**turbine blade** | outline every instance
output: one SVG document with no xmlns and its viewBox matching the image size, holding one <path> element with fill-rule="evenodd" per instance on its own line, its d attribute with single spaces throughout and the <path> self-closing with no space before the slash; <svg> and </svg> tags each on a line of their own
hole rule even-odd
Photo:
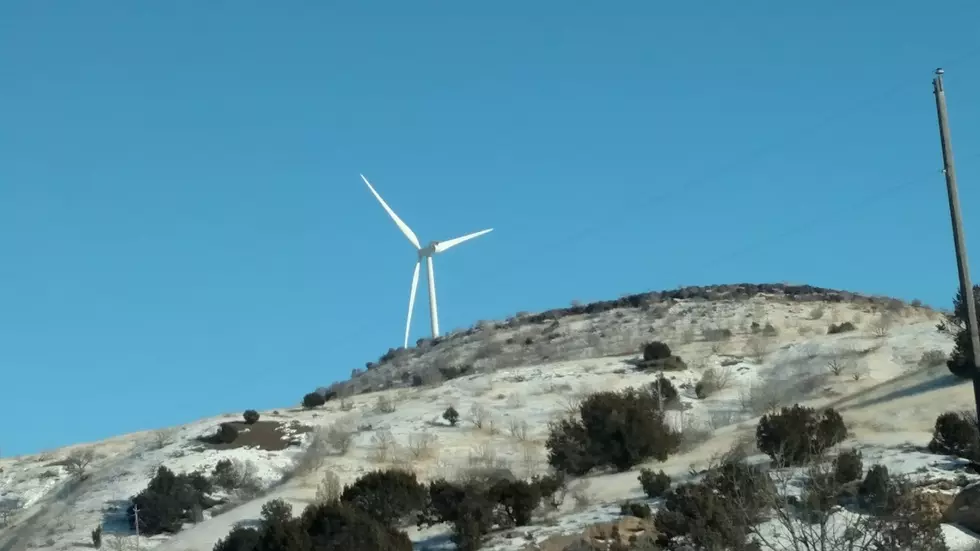
<svg viewBox="0 0 980 551">
<path fill-rule="evenodd" d="M 401 220 L 382 198 L 362 173 L 361 177 L 369 189 L 402 232 L 417 249 L 421 248 L 418 238 L 405 222 Z"/>
<path fill-rule="evenodd" d="M 409 335 L 416 294 L 420 271 L 420 262 L 417 262 L 414 271 L 411 289 L 405 332 L 404 347 L 408 348 Z"/>
<path fill-rule="evenodd" d="M 435 247 L 435 252 L 440 253 L 445 251 L 456 245 L 483 235 L 494 230 L 492 228 L 480 231 L 449 240 L 437 243 Z"/>
</svg>

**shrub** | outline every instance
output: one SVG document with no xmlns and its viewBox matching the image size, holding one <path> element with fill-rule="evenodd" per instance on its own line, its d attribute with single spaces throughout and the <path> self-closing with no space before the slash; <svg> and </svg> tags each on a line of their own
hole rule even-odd
<svg viewBox="0 0 980 551">
<path fill-rule="evenodd" d="M 474 550 L 480 547 L 484 536 L 495 526 L 527 526 L 531 521 L 531 515 L 543 497 L 558 492 L 564 481 L 560 476 L 535 477 L 530 482 L 515 479 L 509 471 L 494 470 L 473 473 L 462 482 L 454 483 L 441 479 L 430 482 L 428 486 L 426 505 L 419 519 L 419 526 L 446 523 L 452 524 L 452 539 L 460 550 Z"/>
<path fill-rule="evenodd" d="M 931 453 L 953 455 L 970 459 L 976 459 L 980 454 L 980 435 L 977 430 L 976 424 L 964 414 L 953 412 L 947 412 L 942 414 L 936 419 L 933 436 L 927 447 Z"/>
<path fill-rule="evenodd" d="M 774 493 L 768 477 L 757 468 L 746 465 L 739 459 L 729 459 L 719 466 L 708 470 L 700 482 L 683 484 L 667 492 L 663 506 L 657 513 L 654 520 L 659 534 L 659 543 L 665 547 L 678 538 L 687 538 L 697 549 L 744 549 L 752 526 L 762 521 L 769 504 L 766 500 Z"/>
<path fill-rule="evenodd" d="M 862 453 L 858 450 L 848 450 L 840 453 L 834 460 L 834 472 L 835 478 L 838 483 L 845 483 L 860 479 L 864 471 L 863 468 Z"/>
<path fill-rule="evenodd" d="M 644 361 L 663 360 L 671 357 L 672 353 L 670 347 L 665 343 L 658 341 L 654 341 L 645 345 L 643 349 L 643 357 Z"/>
<path fill-rule="evenodd" d="M 233 443 L 237 438 L 239 433 L 236 427 L 229 423 L 221 423 L 214 438 L 220 443 L 227 444 Z"/>
<path fill-rule="evenodd" d="M 649 393 L 629 388 L 619 392 L 600 392 L 587 396 L 579 406 L 577 418 L 564 419 L 549 425 L 549 435 L 546 443 L 549 464 L 558 470 L 575 475 L 581 475 L 598 466 L 610 466 L 622 471 L 630 468 L 643 461 L 653 458 L 664 460 L 680 446 L 680 434 L 672 430 L 665 421 L 656 398 Z"/>
<path fill-rule="evenodd" d="M 671 478 L 662 470 L 655 473 L 651 470 L 647 469 L 641 469 L 639 479 L 642 488 L 646 495 L 651 498 L 661 497 L 671 486 Z"/>
<path fill-rule="evenodd" d="M 474 551 L 480 548 L 483 536 L 493 528 L 494 504 L 487 496 L 484 489 L 475 484 L 463 485 L 453 484 L 443 479 L 430 482 L 428 489 L 428 498 L 425 510 L 419 519 L 419 525 L 432 525 L 440 523 L 450 523 L 452 527 L 452 540 L 460 551 Z"/>
<path fill-rule="evenodd" d="M 661 375 L 654 382 L 650 384 L 650 392 L 665 404 L 676 404 L 679 398 L 679 394 L 676 388 L 671 381 Z"/>
<path fill-rule="evenodd" d="M 468 374 L 473 371 L 473 365 L 461 365 L 459 366 L 439 367 L 438 369 L 444 380 L 448 381 Z"/>
<path fill-rule="evenodd" d="M 946 315 L 946 319 L 936 327 L 941 332 L 954 334 L 954 347 L 946 363 L 950 372 L 959 377 L 966 378 L 972 378 L 976 371 L 976 366 L 974 366 L 971 340 L 967 322 L 968 318 L 968 309 L 963 297 L 961 290 L 957 290 L 953 302 L 953 312 Z M 974 301 L 980 306 L 980 285 L 974 285 Z M 980 308 L 976 308 L 979 316 Z"/>
<path fill-rule="evenodd" d="M 695 386 L 695 395 L 700 399 L 706 398 L 721 388 L 727 381 L 722 382 L 723 377 L 713 368 L 709 368 L 704 371 L 700 380 Z"/>
<path fill-rule="evenodd" d="M 444 412 L 442 416 L 451 426 L 456 426 L 458 422 L 460 416 L 457 410 L 453 407 L 449 406 Z"/>
<path fill-rule="evenodd" d="M 649 518 L 653 515 L 649 504 L 642 503 L 626 502 L 621 505 L 621 514 L 624 516 L 632 516 L 645 519 Z"/>
<path fill-rule="evenodd" d="M 554 509 L 560 508 L 564 501 L 564 497 L 568 490 L 567 481 L 564 474 L 560 470 L 547 475 L 532 477 L 532 483 L 537 486 L 539 493 L 543 500 L 547 500 L 548 504 Z"/>
<path fill-rule="evenodd" d="M 259 413 L 255 410 L 249 409 L 244 412 L 243 416 L 245 423 L 250 425 L 256 423 L 260 417 Z"/>
<path fill-rule="evenodd" d="M 833 324 L 833 323 L 828 326 L 827 333 L 830 334 L 836 334 L 854 331 L 858 328 L 852 323 L 847 321 L 837 324 Z"/>
<path fill-rule="evenodd" d="M 372 518 L 386 526 L 392 527 L 408 514 L 421 510 L 425 500 L 425 488 L 418 482 L 415 474 L 393 469 L 382 471 L 374 471 L 359 478 L 352 485 L 345 488 L 340 499 L 363 511 Z"/>
<path fill-rule="evenodd" d="M 516 526 L 527 526 L 531 521 L 532 512 L 536 509 L 541 500 L 540 488 L 536 485 L 522 480 L 499 480 L 491 487 L 491 499 L 502 506 L 505 514 L 511 523 Z"/>
<path fill-rule="evenodd" d="M 220 488 L 231 490 L 235 488 L 236 478 L 234 475 L 234 466 L 231 459 L 226 458 L 218 461 L 212 470 L 211 477 L 212 484 Z"/>
<path fill-rule="evenodd" d="M 319 393 L 315 392 L 311 392 L 303 396 L 302 405 L 305 409 L 312 409 L 323 405 L 327 402 L 324 396 Z"/>
<path fill-rule="evenodd" d="M 860 484 L 858 490 L 859 499 L 862 506 L 875 512 L 882 512 L 888 508 L 893 488 L 887 467 L 883 465 L 874 465 L 869 470 L 867 474 Z"/>
<path fill-rule="evenodd" d="M 254 551 L 258 547 L 260 536 L 261 535 L 258 529 L 252 527 L 242 526 L 237 526 L 223 539 L 218 540 L 213 548 L 213 551 Z"/>
<path fill-rule="evenodd" d="M 90 448 L 81 448 L 70 452 L 63 463 L 68 473 L 78 478 L 84 478 L 89 465 L 95 458 L 94 450 Z"/>
<path fill-rule="evenodd" d="M 281 499 L 274 499 L 264 504 L 261 509 L 260 518 L 261 533 L 257 548 L 262 549 L 269 549 L 300 550 L 309 547 L 310 542 L 300 523 L 296 522 L 292 514 L 292 506 L 288 503 Z"/>
<path fill-rule="evenodd" d="M 260 490 L 260 482 L 257 476 L 257 469 L 254 463 L 250 461 L 244 462 L 239 460 L 223 459 L 217 462 L 211 473 L 210 480 L 211 484 L 226 491 L 239 490 L 252 495 Z"/>
<path fill-rule="evenodd" d="M 132 498 L 132 503 L 127 510 L 127 517 L 132 528 L 136 520 L 135 507 L 139 507 L 139 519 L 141 533 L 149 536 L 161 533 L 177 533 L 184 523 L 192 520 L 191 512 L 196 506 L 206 509 L 218 503 L 206 496 L 211 490 L 211 484 L 204 475 L 199 472 L 181 474 L 177 475 L 162 465 L 144 490 Z"/>
<path fill-rule="evenodd" d="M 928 368 L 945 365 L 947 361 L 947 354 L 940 350 L 930 350 L 923 353 L 918 363 L 919 367 Z"/>
<path fill-rule="evenodd" d="M 819 522 L 821 517 L 831 512 L 837 502 L 840 489 L 835 473 L 831 473 L 815 470 L 810 472 L 803 484 L 803 491 L 800 499 L 803 511 L 810 522 Z"/>
<path fill-rule="evenodd" d="M 420 387 L 424 385 L 424 381 L 423 377 L 419 374 L 413 374 L 411 377 L 411 387 Z"/>
<path fill-rule="evenodd" d="M 410 540 L 403 532 L 385 528 L 358 510 L 340 502 L 309 505 L 299 518 L 293 517 L 291 505 L 279 499 L 267 503 L 262 507 L 261 519 L 257 527 L 237 527 L 215 545 L 214 551 L 259 551 L 275 549 L 281 551 L 308 551 L 312 549 L 328 551 L 410 551 L 412 547 Z"/>
<path fill-rule="evenodd" d="M 305 535 L 313 544 L 311 548 L 315 549 L 353 551 L 413 551 L 412 542 L 405 533 L 380 524 L 357 508 L 341 502 L 326 503 L 309 505 L 304 511 L 299 521 Z"/>
<path fill-rule="evenodd" d="M 838 413 L 832 409 L 826 409 L 819 416 L 814 409 L 797 404 L 790 408 L 782 408 L 781 411 L 763 415 L 759 422 L 756 432 L 756 440 L 759 450 L 768 455 L 779 465 L 802 465 L 810 459 L 821 454 L 824 450 L 844 440 L 847 432 L 842 419 Z"/>
<path fill-rule="evenodd" d="M 94 548 L 100 549 L 102 545 L 102 540 L 103 528 L 100 523 L 91 533 L 91 538 Z"/>
<path fill-rule="evenodd" d="M 762 330 L 762 335 L 765 336 L 772 337 L 778 335 L 778 331 L 772 324 L 767 322 Z"/>
</svg>

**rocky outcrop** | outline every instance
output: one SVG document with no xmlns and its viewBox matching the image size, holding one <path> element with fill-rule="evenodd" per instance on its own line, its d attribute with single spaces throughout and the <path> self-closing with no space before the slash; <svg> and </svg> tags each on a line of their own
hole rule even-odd
<svg viewBox="0 0 980 551">
<path fill-rule="evenodd" d="M 943 522 L 955 499 L 955 494 L 938 491 L 919 491 L 912 494 L 911 501 L 911 507 L 918 517 L 928 523 L 936 523 Z"/>
<path fill-rule="evenodd" d="M 974 532 L 980 532 L 980 483 L 975 483 L 965 487 L 952 499 L 943 516 L 943 521 L 956 524 Z"/>
<path fill-rule="evenodd" d="M 382 389 L 409 383 L 413 374 L 402 373 L 407 365 L 418 362 L 431 363 L 429 354 L 446 355 L 447 347 L 464 346 L 474 340 L 501 330 L 512 330 L 522 327 L 537 326 L 538 337 L 548 342 L 563 337 L 563 320 L 569 316 L 592 315 L 623 309 L 649 309 L 679 301 L 734 301 L 747 300 L 757 296 L 766 296 L 778 300 L 801 302 L 862 303 L 891 309 L 904 305 L 899 300 L 883 297 L 873 297 L 850 292 L 812 286 L 781 283 L 739 283 L 707 286 L 690 286 L 669 290 L 655 291 L 624 296 L 619 299 L 582 304 L 535 313 L 520 313 L 502 322 L 481 322 L 468 329 L 451 333 L 435 339 L 420 338 L 413 348 L 391 348 L 376 362 L 366 362 L 365 370 L 354 369 L 349 382 L 335 383 L 337 392 L 363 392 Z M 563 359 L 540 353 L 535 361 Z M 506 343 L 530 347 L 533 342 L 529 337 L 525 343 Z M 370 373 L 371 377 L 360 377 Z M 398 381 L 403 374 L 404 380 Z"/>
<path fill-rule="evenodd" d="M 609 549 L 615 542 L 626 546 L 633 538 L 644 537 L 653 538 L 656 533 L 652 520 L 628 516 L 617 520 L 588 526 L 581 534 L 573 535 L 560 535 L 552 536 L 541 542 L 526 547 L 524 551 L 603 551 Z"/>
</svg>

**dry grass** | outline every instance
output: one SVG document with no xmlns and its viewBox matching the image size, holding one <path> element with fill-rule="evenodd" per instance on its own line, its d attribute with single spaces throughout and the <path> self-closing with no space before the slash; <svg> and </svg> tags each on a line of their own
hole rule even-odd
<svg viewBox="0 0 980 551">
<path fill-rule="evenodd" d="M 711 438 L 712 431 L 711 427 L 703 423 L 699 423 L 695 417 L 684 414 L 681 418 L 681 444 L 680 449 L 681 453 L 685 453 L 696 448 Z"/>
<path fill-rule="evenodd" d="M 342 486 L 339 479 L 335 473 L 331 471 L 327 471 L 323 475 L 318 484 L 315 496 L 315 503 L 322 504 L 338 501 L 342 493 Z"/>
<path fill-rule="evenodd" d="M 514 393 L 509 396 L 505 404 L 508 409 L 518 409 L 524 407 L 526 404 L 526 400 L 520 394 Z"/>
<path fill-rule="evenodd" d="M 522 470 L 522 474 L 524 478 L 530 478 L 539 473 L 541 467 L 544 462 L 542 451 L 540 447 L 532 442 L 526 441 L 521 441 L 520 448 L 520 462 Z"/>
<path fill-rule="evenodd" d="M 355 432 L 353 425 L 350 421 L 343 420 L 335 423 L 328 428 L 325 433 L 326 440 L 330 447 L 334 449 L 339 455 L 346 455 L 352 445 Z"/>
<path fill-rule="evenodd" d="M 947 361 L 947 354 L 940 350 L 930 350 L 923 353 L 918 363 L 918 366 L 924 368 L 931 368 L 945 365 Z"/>
<path fill-rule="evenodd" d="M 830 373 L 835 376 L 839 376 L 845 372 L 853 372 L 855 365 L 855 359 L 851 356 L 844 355 L 837 351 L 835 351 L 828 361 L 827 368 Z"/>
<path fill-rule="evenodd" d="M 424 432 L 420 432 L 409 435 L 408 449 L 413 458 L 420 460 L 430 459 L 434 457 L 437 449 L 438 438 L 435 434 Z"/>
<path fill-rule="evenodd" d="M 370 440 L 373 448 L 372 458 L 375 462 L 382 463 L 387 462 L 395 457 L 397 450 L 396 442 L 392 433 L 388 430 L 383 430 L 375 433 Z"/>
<path fill-rule="evenodd" d="M 877 338 L 884 338 L 888 336 L 892 327 L 893 327 L 894 323 L 893 315 L 887 312 L 883 313 L 872 323 L 871 328 L 872 334 Z"/>
<path fill-rule="evenodd" d="M 323 464 L 332 447 L 328 435 L 328 429 L 322 427 L 315 430 L 310 433 L 308 445 L 298 454 L 294 460 L 291 476 L 302 477 L 309 475 L 319 469 Z"/>
<path fill-rule="evenodd" d="M 490 417 L 490 414 L 486 407 L 475 402 L 470 409 L 469 414 L 470 420 L 477 429 L 483 429 Z"/>
<path fill-rule="evenodd" d="M 580 479 L 573 482 L 569 485 L 569 494 L 572 498 L 575 505 L 575 509 L 578 510 L 584 509 L 588 507 L 592 504 L 592 495 L 590 491 L 590 481 Z"/>
<path fill-rule="evenodd" d="M 753 415 L 758 415 L 776 410 L 782 402 L 783 398 L 784 386 L 778 381 L 770 380 L 751 383 L 740 391 L 739 399 L 743 411 Z"/>
<path fill-rule="evenodd" d="M 759 362 L 768 354 L 770 346 L 770 339 L 761 335 L 755 335 L 747 339 L 745 346 L 745 354 L 756 361 Z"/>
<path fill-rule="evenodd" d="M 131 549 L 135 549 L 135 545 L 134 542 L 130 542 L 128 537 L 117 534 L 103 534 L 103 546 L 110 551 L 127 551 Z"/>
<path fill-rule="evenodd" d="M 525 420 L 514 416 L 509 419 L 509 432 L 512 437 L 522 442 L 528 440 L 529 425 Z"/>
<path fill-rule="evenodd" d="M 375 411 L 379 413 L 392 413 L 396 411 L 395 403 L 389 396 L 383 395 L 378 397 L 375 406 Z"/>
<path fill-rule="evenodd" d="M 150 436 L 150 441 L 152 449 L 161 449 L 174 443 L 178 430 L 175 428 L 164 428 L 152 432 Z"/>
</svg>

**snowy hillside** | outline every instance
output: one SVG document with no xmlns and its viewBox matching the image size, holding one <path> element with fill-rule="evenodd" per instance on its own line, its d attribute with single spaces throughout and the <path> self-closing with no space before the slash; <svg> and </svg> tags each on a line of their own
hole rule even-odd
<svg viewBox="0 0 980 551">
<path fill-rule="evenodd" d="M 645 340 L 664 340 L 687 367 L 663 372 L 680 392 L 680 405 L 667 412 L 670 422 L 685 435 L 681 452 L 645 466 L 664 471 L 676 481 L 685 481 L 735 445 L 753 441 L 758 416 L 773 407 L 800 404 L 834 407 L 842 415 L 850 433 L 842 447 L 861 449 L 866 467 L 878 463 L 949 496 L 979 476 L 963 468 L 965 461 L 924 451 L 939 413 L 973 409 L 972 385 L 949 374 L 942 362 L 953 342 L 935 329 L 941 315 L 931 310 L 888 302 L 799 300 L 760 295 L 713 300 L 672 299 L 653 308 L 616 307 L 531 324 L 485 324 L 457 342 L 447 339 L 436 352 L 393 355 L 345 387 L 362 393 L 336 397 L 313 409 L 285 405 L 277 411 L 263 411 L 257 424 L 244 424 L 240 411 L 170 429 L 128 435 L 28 456 L 0 460 L 0 550 L 91 548 L 91 531 L 102 523 L 104 545 L 111 549 L 135 549 L 137 536 L 129 531 L 124 513 L 130 498 L 144 489 L 161 464 L 178 473 L 200 470 L 210 474 L 221 459 L 231 459 L 242 477 L 231 490 L 216 490 L 214 497 L 223 503 L 204 511 L 201 520 L 170 536 L 139 537 L 139 549 L 209 550 L 237 524 L 256 521 L 265 502 L 280 497 L 300 510 L 317 497 L 317 485 L 330 472 L 346 485 L 367 472 L 386 466 L 408 467 L 422 479 L 455 475 L 475 466 L 507 467 L 522 478 L 547 472 L 545 443 L 549 423 L 571 409 L 588 393 L 649 385 L 660 372 L 633 367 Z M 643 494 L 635 471 L 593 474 L 572 481 L 568 498 L 559 510 L 538 513 L 531 525 L 492 533 L 484 549 L 560 549 L 556 536 L 580 534 L 591 524 L 621 520 L 620 504 L 627 500 L 660 506 Z M 452 549 L 445 525 L 422 530 L 405 527 L 418 549 Z M 943 530 L 951 550 L 970 549 L 976 539 L 962 528 L 944 524 Z M 449 380 L 436 381 L 431 374 L 463 358 L 474 358 L 472 371 Z M 222 423 L 233 423 L 238 430 L 231 442 L 213 438 Z M 699 398 L 695 389 L 709 371 L 714 391 Z M 450 406 L 461 414 L 454 427 L 442 415 Z M 853 324 L 853 330 L 828 335 L 830 325 Z M 368 393 L 366 388 L 393 387 Z"/>
</svg>

